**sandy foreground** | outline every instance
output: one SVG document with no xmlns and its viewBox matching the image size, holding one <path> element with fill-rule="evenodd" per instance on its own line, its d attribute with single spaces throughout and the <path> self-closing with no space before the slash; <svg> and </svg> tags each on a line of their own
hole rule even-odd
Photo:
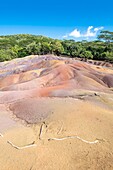
<svg viewBox="0 0 113 170">
<path fill-rule="evenodd" d="M 87 169 L 96 170 L 94 169 L 104 170 L 113 169 L 113 106 L 113 95 L 101 94 L 101 98 L 97 96 L 93 97 L 87 97 L 83 100 L 70 98 L 48 98 L 38 99 L 45 101 L 51 109 L 52 113 L 45 121 L 45 124 L 40 123 L 36 124 L 26 124 L 25 121 L 22 121 L 16 118 L 12 115 L 11 111 L 9 112 L 7 105 L 0 104 L 1 111 L 0 114 L 0 126 L 1 132 L 4 136 L 0 138 L 0 169 L 3 170 L 54 170 L 73 170 L 78 169 L 83 170 Z M 48 141 L 49 138 L 61 138 L 71 136 L 76 136 L 76 135 L 85 140 L 89 141 L 93 141 L 98 140 L 98 143 L 90 144 L 76 138 L 72 139 L 67 138 L 67 139 L 60 141 L 52 140 Z M 26 148 L 19 150 L 10 145 L 7 141 L 11 141 L 15 145 L 20 147 L 25 146 L 32 143 L 35 141 L 36 146 Z M 42 125 L 41 135 L 40 133 L 41 125 Z"/>
</svg>

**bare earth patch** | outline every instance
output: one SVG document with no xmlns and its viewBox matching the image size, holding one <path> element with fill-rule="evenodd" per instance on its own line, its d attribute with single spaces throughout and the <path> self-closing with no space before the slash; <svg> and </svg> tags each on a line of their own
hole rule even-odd
<svg viewBox="0 0 113 170">
<path fill-rule="evenodd" d="M 31 56 L 25 58 L 12 60 L 4 63 L 0 63 L 0 169 L 3 170 L 68 170 L 89 170 L 87 169 L 96 170 L 113 170 L 113 72 L 112 68 L 106 68 L 99 66 L 99 68 L 93 65 L 70 59 L 53 56 Z"/>
</svg>

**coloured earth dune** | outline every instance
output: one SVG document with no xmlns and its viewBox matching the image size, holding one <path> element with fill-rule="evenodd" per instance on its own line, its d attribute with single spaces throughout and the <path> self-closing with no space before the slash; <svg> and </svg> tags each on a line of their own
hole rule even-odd
<svg viewBox="0 0 113 170">
<path fill-rule="evenodd" d="M 92 62 L 88 63 L 74 59 L 51 55 L 41 56 L 33 55 L 0 63 L 0 169 L 3 170 L 85 170 L 89 169 L 94 170 L 113 170 L 113 66 L 109 64 L 109 68 L 105 65 L 101 66 L 101 64 L 95 65 Z"/>
</svg>

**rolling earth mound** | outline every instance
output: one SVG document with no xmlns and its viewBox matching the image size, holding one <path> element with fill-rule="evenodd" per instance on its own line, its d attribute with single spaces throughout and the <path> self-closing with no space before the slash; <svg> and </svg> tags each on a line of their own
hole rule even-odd
<svg viewBox="0 0 113 170">
<path fill-rule="evenodd" d="M 113 66 L 106 67 L 106 65 L 96 65 L 73 59 L 64 57 L 58 57 L 53 55 L 39 56 L 33 55 L 0 63 L 0 169 L 5 170 L 22 170 L 20 169 L 26 170 L 30 169 L 35 170 L 76 170 L 85 170 L 89 169 L 93 170 L 97 169 L 102 170 L 113 170 L 113 91 Z"/>
<path fill-rule="evenodd" d="M 34 123 L 38 122 L 47 116 L 48 115 L 45 111 L 45 116 L 39 107 L 41 105 L 37 103 L 40 101 L 34 99 L 41 97 L 64 97 L 62 98 L 69 97 L 76 97 L 77 91 L 82 91 L 84 90 L 88 92 L 92 92 L 94 95 L 97 92 L 112 93 L 113 83 L 113 70 L 101 67 L 96 67 L 96 66 L 72 59 L 59 57 L 50 55 L 47 56 L 29 56 L 24 58 L 11 60 L 13 61 L 0 63 L 0 103 L 6 103 L 15 102 L 9 107 L 14 113 L 18 117 L 25 120 L 29 123 Z M 37 110 L 40 110 L 38 113 L 37 115 Z M 33 113 L 31 114 L 32 109 Z M 19 99 L 19 104 L 18 102 Z"/>
<path fill-rule="evenodd" d="M 97 69 L 92 65 L 79 61 L 66 58 L 64 58 L 53 56 L 31 56 L 21 59 L 16 59 L 8 62 L 0 63 L 0 90 L 3 91 L 13 91 L 36 90 L 37 92 L 37 96 L 41 95 L 40 91 L 48 91 L 48 95 L 47 93 L 43 94 L 43 96 L 50 96 L 52 91 L 59 89 L 81 89 L 94 90 L 103 91 L 108 90 L 113 87 L 113 69 L 110 70 L 111 73 L 107 73 L 102 71 L 101 67 L 96 67 Z"/>
</svg>

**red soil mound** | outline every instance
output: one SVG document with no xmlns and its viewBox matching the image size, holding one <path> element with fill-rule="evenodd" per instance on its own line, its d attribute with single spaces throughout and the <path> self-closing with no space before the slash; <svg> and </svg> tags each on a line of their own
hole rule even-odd
<svg viewBox="0 0 113 170">
<path fill-rule="evenodd" d="M 71 96 L 73 91 L 80 89 L 85 90 L 105 92 L 113 92 L 109 89 L 113 87 L 113 70 L 103 71 L 102 67 L 95 68 L 95 66 L 79 61 L 67 58 L 63 58 L 54 56 L 31 56 L 20 59 L 16 59 L 8 62 L 0 63 L 0 103 L 13 103 L 10 108 L 18 118 L 25 119 L 28 123 L 38 122 L 43 116 L 43 120 L 51 111 L 51 109 L 43 110 L 43 107 L 38 107 L 42 104 L 35 98 L 42 97 L 64 97 Z M 34 98 L 36 99 L 29 99 Z"/>
<path fill-rule="evenodd" d="M 42 59 L 38 56 L 33 56 L 31 57 L 27 57 L 20 60 L 20 59 L 13 60 L 3 64 L 2 62 L 0 73 L 1 71 L 0 80 L 0 85 L 1 91 L 19 91 L 30 90 L 35 90 L 36 93 L 37 91 L 37 96 L 44 96 L 44 92 L 45 92 L 45 96 L 49 95 L 51 91 L 62 88 L 77 89 L 97 90 L 101 91 L 105 90 L 110 87 L 113 87 L 113 73 L 109 75 L 104 72 L 102 73 L 99 69 L 98 71 L 93 69 L 93 66 L 80 61 L 72 60 L 70 59 L 47 56 L 43 56 Z M 31 91 L 28 92 L 32 93 Z M 33 92 L 34 95 L 34 91 Z"/>
</svg>

